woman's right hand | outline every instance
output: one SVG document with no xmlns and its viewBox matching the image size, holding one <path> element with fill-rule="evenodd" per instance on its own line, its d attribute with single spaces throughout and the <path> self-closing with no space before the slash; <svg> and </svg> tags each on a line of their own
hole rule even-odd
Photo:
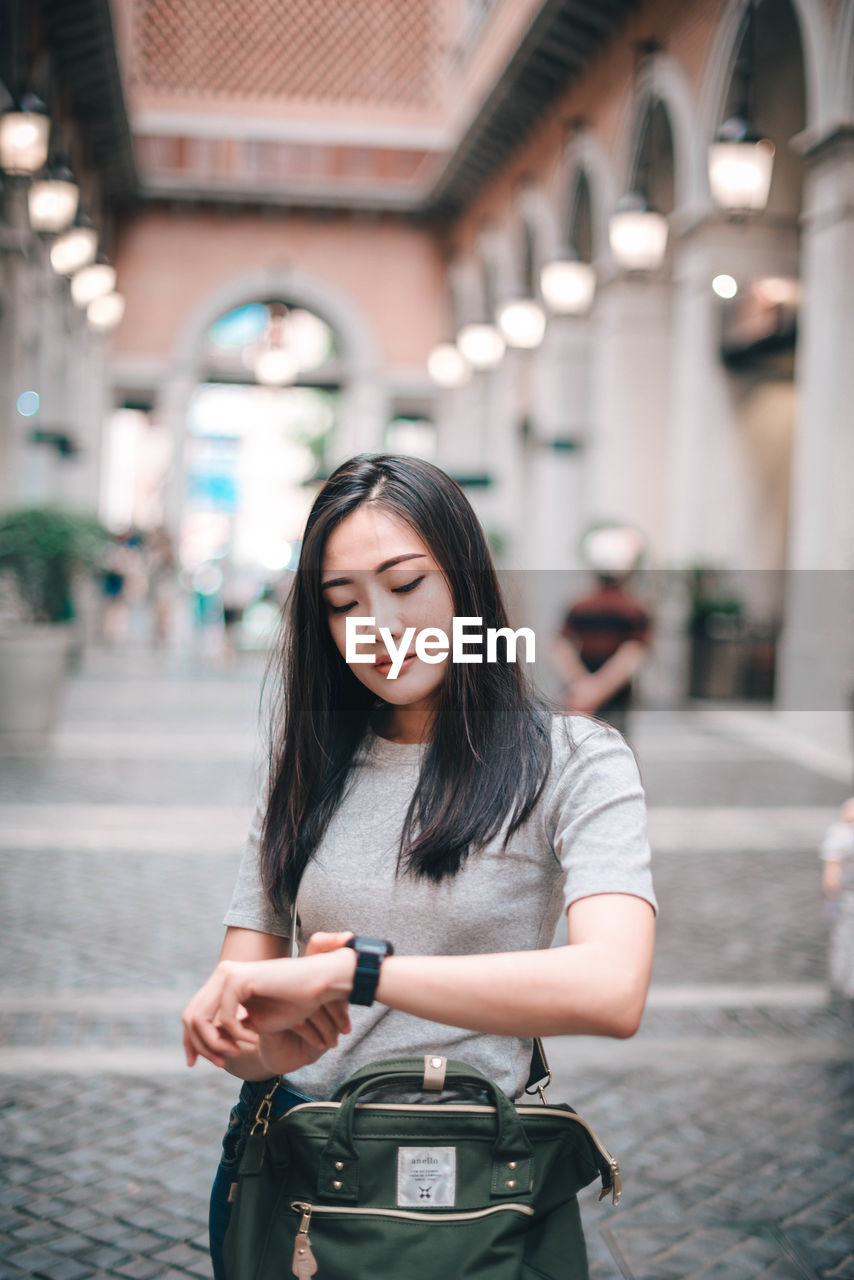
<svg viewBox="0 0 854 1280">
<path fill-rule="evenodd" d="M 337 1046 L 339 1033 L 350 1029 L 348 1000 L 331 1001 L 316 1012 L 311 1019 L 297 1025 L 289 1031 L 261 1033 L 258 1050 L 260 1060 L 271 1075 L 283 1075 L 316 1061 L 329 1049 Z M 344 946 L 352 934 L 348 931 L 340 933 L 316 933 L 311 936 L 304 952 L 306 957 L 336 950 Z"/>
<path fill-rule="evenodd" d="M 316 1025 L 312 1024 L 309 1034 L 303 1034 L 296 1029 L 261 1034 L 257 1048 L 257 1059 L 263 1069 L 263 1078 L 278 1075 L 286 1075 L 318 1060 L 329 1049 L 337 1046 L 339 1034 L 338 1029 L 333 1023 L 324 1038 Z"/>
<path fill-rule="evenodd" d="M 337 1034 L 351 1030 L 347 998 L 352 987 L 355 953 L 333 945 L 325 955 L 323 944 L 317 944 L 314 955 L 291 959 L 271 959 L 251 962 L 221 960 L 204 986 L 197 992 L 183 1013 L 185 1054 L 190 1067 L 201 1055 L 222 1069 L 231 1061 L 248 1053 L 261 1053 L 261 1037 L 291 1032 L 317 1050 L 317 1057 L 337 1042 Z M 294 1040 L 276 1041 L 294 1048 Z"/>
</svg>

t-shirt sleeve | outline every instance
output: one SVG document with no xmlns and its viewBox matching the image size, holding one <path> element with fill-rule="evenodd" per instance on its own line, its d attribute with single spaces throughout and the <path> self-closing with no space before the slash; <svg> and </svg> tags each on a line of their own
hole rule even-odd
<svg viewBox="0 0 854 1280">
<path fill-rule="evenodd" d="M 658 912 L 652 881 L 644 793 L 635 757 L 623 738 L 611 728 L 594 725 L 588 734 L 581 730 L 567 739 L 563 730 L 555 747 L 557 782 L 549 799 L 548 819 L 554 851 L 564 872 L 564 909 L 581 898 L 599 894 L 618 893 L 641 897 Z"/>
<path fill-rule="evenodd" d="M 638 606 L 631 615 L 629 631 L 626 639 L 634 640 L 643 644 L 649 644 L 651 640 L 652 620 L 650 616 L 642 607 Z"/>
<path fill-rule="evenodd" d="M 284 937 L 290 936 L 290 917 L 275 911 L 266 896 L 261 880 L 259 866 L 260 837 L 264 816 L 264 800 L 259 800 L 254 811 L 230 905 L 223 921 L 226 926 L 252 929 Z"/>
<path fill-rule="evenodd" d="M 820 855 L 823 861 L 835 861 L 854 856 L 854 826 L 844 822 L 835 822 L 830 826 L 825 835 L 820 848 Z"/>
</svg>

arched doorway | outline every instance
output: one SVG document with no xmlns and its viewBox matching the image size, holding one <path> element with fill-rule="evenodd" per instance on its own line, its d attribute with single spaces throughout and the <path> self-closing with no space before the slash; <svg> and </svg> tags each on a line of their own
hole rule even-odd
<svg viewBox="0 0 854 1280">
<path fill-rule="evenodd" d="M 292 567 L 312 493 L 307 483 L 325 470 L 330 437 L 340 410 L 341 356 L 333 329 L 319 316 L 278 296 L 260 299 L 229 310 L 208 327 L 199 351 L 198 380 L 187 401 L 182 464 L 184 482 L 178 538 L 181 563 L 191 571 L 205 562 L 227 557 L 232 565 L 247 572 L 275 574 Z"/>
<path fill-rule="evenodd" d="M 388 413 L 388 393 L 370 323 L 350 299 L 324 281 L 290 268 L 241 275 L 209 294 L 186 316 L 167 377 L 158 390 L 154 411 L 173 441 L 173 461 L 165 515 L 173 535 L 181 538 L 184 519 L 206 487 L 216 493 L 218 481 L 191 481 L 196 439 L 228 438 L 222 424 L 234 421 L 232 440 L 256 441 L 246 449 L 268 459 L 271 473 L 287 470 L 289 488 L 282 528 L 269 538 L 291 541 L 284 529 L 293 530 L 310 489 L 302 489 L 312 478 L 355 452 L 382 448 Z M 314 347 L 278 385 L 264 384 L 254 365 L 262 349 L 298 341 Z M 236 421 L 240 402 L 251 428 Z M 216 466 L 228 471 L 224 446 Z M 224 505 L 229 499 L 227 484 L 219 486 Z M 241 447 L 231 444 L 232 462 L 242 453 Z M 241 495 L 232 493 L 230 500 L 240 506 Z"/>
<path fill-rule="evenodd" d="M 757 134 L 775 144 L 774 166 L 767 208 L 759 213 L 732 215 L 712 207 L 707 187 L 706 215 L 679 242 L 672 415 L 671 538 L 675 561 L 693 570 L 689 606 L 695 642 L 725 663 L 726 679 L 699 677 L 702 664 L 695 661 L 692 693 L 769 698 L 773 694 L 776 644 L 784 612 L 790 514 L 790 478 L 796 415 L 795 375 L 798 316 L 803 165 L 794 141 L 808 125 L 808 96 L 802 31 L 795 7 L 786 0 L 733 5 L 721 24 L 729 45 L 713 42 L 703 100 L 700 138 L 704 151 L 724 122 L 746 114 Z"/>
</svg>

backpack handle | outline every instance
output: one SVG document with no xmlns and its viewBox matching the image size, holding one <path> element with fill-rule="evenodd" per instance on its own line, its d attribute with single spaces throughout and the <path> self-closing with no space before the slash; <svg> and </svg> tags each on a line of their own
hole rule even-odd
<svg viewBox="0 0 854 1280">
<path fill-rule="evenodd" d="M 344 1095 L 320 1161 L 318 1188 L 322 1196 L 341 1201 L 354 1201 L 358 1198 L 359 1162 L 353 1135 L 356 1107 L 362 1096 L 379 1086 L 392 1083 L 422 1086 L 424 1071 L 424 1058 L 394 1059 L 367 1066 L 349 1078 L 334 1095 L 336 1100 Z M 493 1150 L 495 1169 L 492 1189 L 494 1194 L 506 1196 L 512 1193 L 517 1198 L 531 1190 L 533 1150 L 513 1104 L 493 1081 L 476 1069 L 464 1063 L 452 1060 L 447 1063 L 445 1084 L 471 1084 L 486 1090 L 496 1114 L 496 1135 Z M 504 1173 L 510 1166 L 515 1176 L 509 1177 Z"/>
</svg>

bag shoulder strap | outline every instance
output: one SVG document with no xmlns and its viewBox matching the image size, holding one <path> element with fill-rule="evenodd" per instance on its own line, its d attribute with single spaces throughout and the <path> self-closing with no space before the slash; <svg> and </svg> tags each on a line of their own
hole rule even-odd
<svg viewBox="0 0 854 1280">
<path fill-rule="evenodd" d="M 552 1082 L 552 1075 L 541 1037 L 535 1037 L 533 1043 L 532 1058 L 528 1081 L 525 1087 L 525 1094 L 538 1094 L 543 1102 L 546 1103 L 545 1090 Z"/>
</svg>

